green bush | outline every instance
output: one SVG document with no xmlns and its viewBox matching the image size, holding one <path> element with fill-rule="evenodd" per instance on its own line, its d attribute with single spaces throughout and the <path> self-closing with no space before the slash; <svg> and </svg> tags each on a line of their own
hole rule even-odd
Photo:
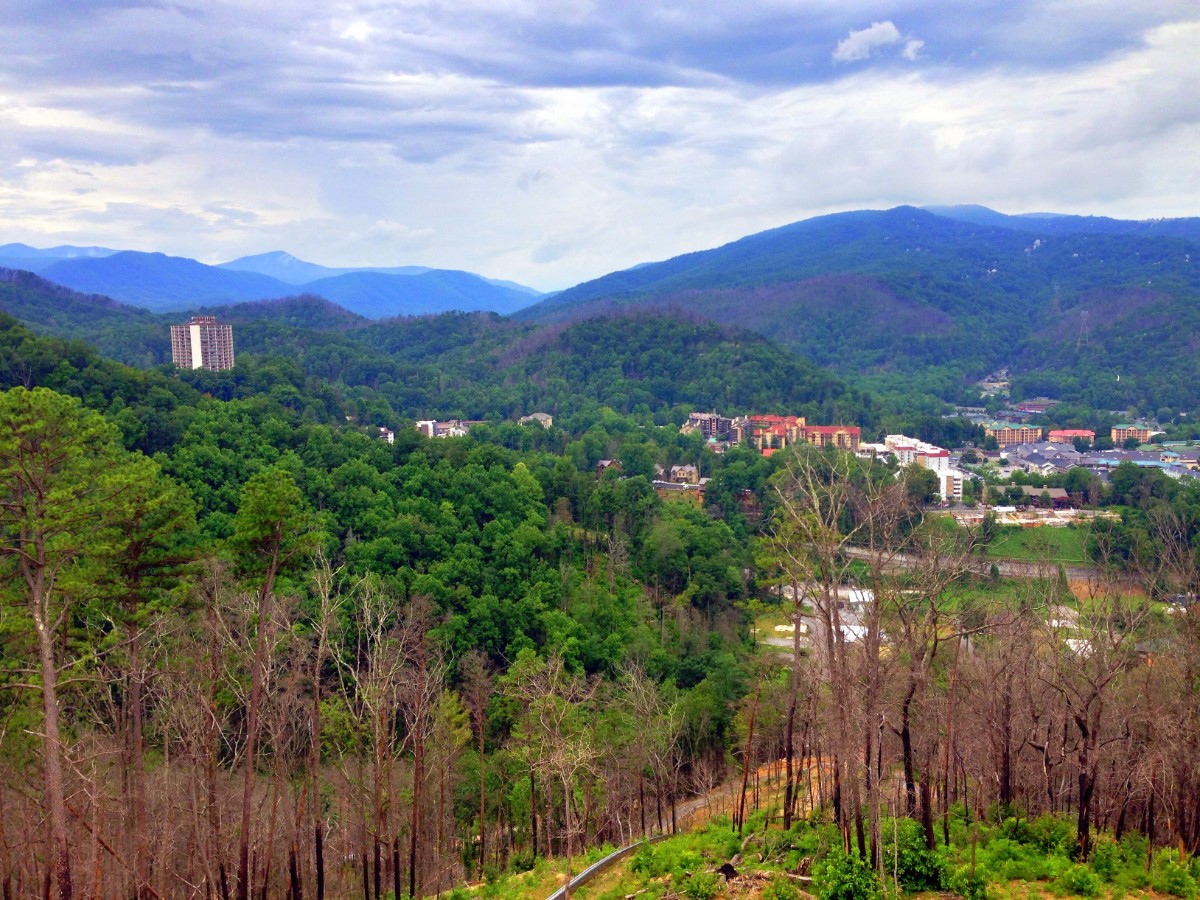
<svg viewBox="0 0 1200 900">
<path fill-rule="evenodd" d="M 1160 863 L 1156 862 L 1154 875 L 1152 883 L 1156 891 L 1191 900 L 1196 896 L 1197 887 L 1196 882 L 1188 870 L 1173 860 L 1166 860 Z"/>
<path fill-rule="evenodd" d="M 1010 817 L 1003 820 L 1000 827 L 1000 832 L 1003 837 L 1015 842 L 1024 844 L 1035 843 L 1034 832 L 1028 819 L 1020 820 Z"/>
<path fill-rule="evenodd" d="M 884 826 L 883 858 L 886 869 L 894 869 L 899 882 L 904 889 L 913 892 L 943 889 L 946 878 L 945 860 L 936 852 L 927 849 L 924 833 L 919 823 L 907 818 L 896 820 L 892 827 Z"/>
<path fill-rule="evenodd" d="M 799 900 L 801 891 L 787 879 L 781 876 L 776 876 L 764 889 L 762 893 L 762 900 Z"/>
<path fill-rule="evenodd" d="M 690 849 L 679 849 L 673 854 L 667 846 L 659 849 L 659 856 L 665 868 L 669 868 L 673 880 L 684 880 L 692 873 L 697 872 L 705 867 L 705 861 L 699 853 Z"/>
<path fill-rule="evenodd" d="M 991 841 L 987 847 L 980 855 L 980 863 L 996 881 L 1022 881 L 1031 882 L 1049 879 L 1057 875 L 1066 861 L 1063 857 L 1048 856 L 1031 845 L 1023 845 L 1015 840 L 1007 837 L 997 837 Z"/>
<path fill-rule="evenodd" d="M 882 895 L 882 888 L 877 875 L 862 858 L 855 854 L 847 854 L 839 849 L 832 852 L 817 865 L 815 876 L 820 900 L 879 900 Z"/>
<path fill-rule="evenodd" d="M 682 889 L 685 896 L 691 900 L 711 900 L 719 894 L 721 890 L 720 877 L 713 873 L 703 872 L 695 874 L 685 882 Z"/>
<path fill-rule="evenodd" d="M 536 860 L 532 853 L 526 852 L 524 853 L 514 853 L 510 859 L 509 864 L 509 872 L 517 874 L 533 870 Z"/>
<path fill-rule="evenodd" d="M 978 867 L 972 876 L 969 866 L 960 866 L 947 880 L 947 888 L 952 892 L 968 900 L 987 900 L 988 895 L 987 879 Z"/>
<path fill-rule="evenodd" d="M 1147 858 L 1149 845 L 1147 837 L 1137 832 L 1127 832 L 1119 841 L 1120 852 L 1122 861 L 1125 866 L 1143 866 Z"/>
<path fill-rule="evenodd" d="M 1089 868 L 1083 865 L 1075 864 L 1064 870 L 1055 881 L 1055 885 L 1064 892 L 1084 897 L 1094 897 L 1099 894 L 1102 886 L 1101 878 Z"/>
<path fill-rule="evenodd" d="M 1044 815 L 1030 823 L 1030 835 L 1033 843 L 1046 854 L 1060 853 L 1072 860 L 1078 859 L 1078 845 L 1075 825 L 1063 817 Z"/>
<path fill-rule="evenodd" d="M 1106 881 L 1112 881 L 1122 865 L 1121 848 L 1112 840 L 1098 839 L 1093 846 L 1090 864 L 1094 872 Z"/>
<path fill-rule="evenodd" d="M 645 842 L 633 855 L 630 862 L 630 868 L 632 872 L 651 878 L 661 876 L 666 871 L 662 867 L 654 846 Z"/>
</svg>

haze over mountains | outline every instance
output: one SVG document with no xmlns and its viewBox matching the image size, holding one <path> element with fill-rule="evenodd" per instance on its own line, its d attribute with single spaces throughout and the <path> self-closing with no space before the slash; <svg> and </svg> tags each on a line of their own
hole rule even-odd
<svg viewBox="0 0 1200 900">
<path fill-rule="evenodd" d="M 128 304 L 159 312 L 291 296 L 302 293 L 317 294 L 367 318 L 439 313 L 453 310 L 510 313 L 542 296 L 538 291 L 510 282 L 494 281 L 466 272 L 434 269 L 420 266 L 336 269 L 310 263 L 281 252 L 241 258 L 213 267 L 190 259 L 135 251 L 117 251 L 106 248 L 65 246 L 41 250 L 21 244 L 0 245 L 0 266 L 34 272 L 53 282 L 87 294 L 104 295 Z"/>
</svg>

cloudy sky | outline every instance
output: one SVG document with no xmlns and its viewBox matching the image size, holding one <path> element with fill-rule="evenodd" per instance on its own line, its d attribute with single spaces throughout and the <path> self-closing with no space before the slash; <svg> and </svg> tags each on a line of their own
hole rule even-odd
<svg viewBox="0 0 1200 900">
<path fill-rule="evenodd" d="M 634 264 L 720 244 L 760 230 L 835 210 L 976 201 L 1010 213 L 1045 210 L 1137 218 L 1200 215 L 1200 5 L 1193 0 L 739 0 L 157 0 L 2 0 L 0 21 L 0 242 L 91 244 L 185 255 L 211 263 L 279 248 L 323 265 L 423 265 L 462 268 L 551 290 Z"/>
</svg>

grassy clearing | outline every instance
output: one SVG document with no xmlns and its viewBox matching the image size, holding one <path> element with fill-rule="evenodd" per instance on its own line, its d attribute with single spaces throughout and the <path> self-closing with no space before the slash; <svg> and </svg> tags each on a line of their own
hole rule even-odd
<svg viewBox="0 0 1200 900">
<path fill-rule="evenodd" d="M 1029 562 L 1049 562 L 1064 565 L 1086 565 L 1090 563 L 1086 550 L 1086 531 L 1075 527 L 1061 527 L 1019 528 L 1005 527 L 988 546 L 988 556 L 992 558 L 1007 559 Z"/>
</svg>

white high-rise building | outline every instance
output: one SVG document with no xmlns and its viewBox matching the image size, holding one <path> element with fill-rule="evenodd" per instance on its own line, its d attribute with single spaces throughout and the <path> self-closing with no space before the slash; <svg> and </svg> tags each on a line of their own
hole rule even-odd
<svg viewBox="0 0 1200 900">
<path fill-rule="evenodd" d="M 232 369 L 234 365 L 232 326 L 228 324 L 219 324 L 214 316 L 194 316 L 187 325 L 171 325 L 172 361 L 181 368 L 220 370 Z"/>
</svg>

